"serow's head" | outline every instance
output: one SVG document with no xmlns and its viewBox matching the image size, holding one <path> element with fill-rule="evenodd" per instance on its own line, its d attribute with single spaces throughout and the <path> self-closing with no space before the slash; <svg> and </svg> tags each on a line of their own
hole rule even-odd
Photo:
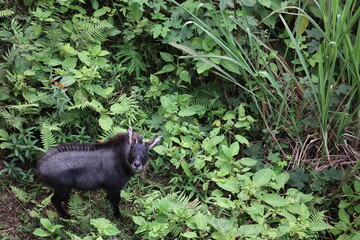
<svg viewBox="0 0 360 240">
<path fill-rule="evenodd" d="M 128 162 L 131 168 L 134 173 L 139 173 L 143 171 L 146 167 L 148 163 L 148 151 L 152 148 L 160 141 L 162 137 L 160 135 L 156 138 L 144 143 L 143 141 L 143 137 L 133 131 L 131 127 L 130 126 L 128 130 L 130 147 Z"/>
</svg>

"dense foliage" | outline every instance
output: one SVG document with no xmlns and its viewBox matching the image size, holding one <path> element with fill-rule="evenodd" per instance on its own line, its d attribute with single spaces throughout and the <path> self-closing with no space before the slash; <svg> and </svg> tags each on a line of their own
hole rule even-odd
<svg viewBox="0 0 360 240">
<path fill-rule="evenodd" d="M 1 189 L 11 193 L 24 207 L 21 224 L 15 228 L 20 240 L 23 233 L 46 237 L 80 239 L 99 239 L 114 236 L 121 239 L 329 239 L 359 239 L 360 215 L 359 143 L 360 135 L 360 5 L 358 1 L 298 1 L 292 0 L 200 1 L 116 0 L 112 1 L 56 0 L 36 0 L 12 1 L 0 0 L 0 147 L 7 158 L 1 159 Z M 34 168 L 40 155 L 52 146 L 65 142 L 92 142 L 104 140 L 118 132 L 125 131 L 129 125 L 148 139 L 161 134 L 164 139 L 154 150 L 148 171 L 130 182 L 121 194 L 122 221 L 111 217 L 110 206 L 104 205 L 104 192 L 74 193 L 68 204 L 73 220 L 60 220 L 50 204 L 51 192 L 37 180 Z M 5 231 L 1 236 L 5 238 L 12 234 Z"/>
</svg>

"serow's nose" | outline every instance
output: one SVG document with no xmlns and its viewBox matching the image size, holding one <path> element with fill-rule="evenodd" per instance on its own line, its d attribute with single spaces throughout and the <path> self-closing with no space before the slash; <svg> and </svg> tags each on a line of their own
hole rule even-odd
<svg viewBox="0 0 360 240">
<path fill-rule="evenodd" d="M 140 162 L 134 162 L 134 167 L 138 168 L 142 165 L 141 164 Z"/>
</svg>

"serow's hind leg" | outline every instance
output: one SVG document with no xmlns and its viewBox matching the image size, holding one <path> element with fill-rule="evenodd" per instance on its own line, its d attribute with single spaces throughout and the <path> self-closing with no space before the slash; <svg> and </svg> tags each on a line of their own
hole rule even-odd
<svg viewBox="0 0 360 240">
<path fill-rule="evenodd" d="M 108 199 L 112 205 L 114 211 L 114 215 L 117 219 L 118 218 L 120 217 L 119 206 L 118 206 L 120 199 L 120 191 L 119 189 L 115 189 L 107 188 L 106 190 Z"/>
<path fill-rule="evenodd" d="M 55 188 L 54 194 L 51 200 L 54 206 L 61 217 L 65 219 L 69 219 L 70 217 L 70 216 L 63 208 L 61 204 L 62 202 L 66 202 L 69 198 L 69 196 L 71 189 L 65 188 Z"/>
</svg>

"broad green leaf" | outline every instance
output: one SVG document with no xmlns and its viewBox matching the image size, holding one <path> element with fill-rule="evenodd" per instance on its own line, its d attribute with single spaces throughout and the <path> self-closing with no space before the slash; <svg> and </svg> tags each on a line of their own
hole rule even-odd
<svg viewBox="0 0 360 240">
<path fill-rule="evenodd" d="M 139 216 L 132 216 L 132 218 L 135 224 L 136 223 L 138 225 L 142 225 L 146 223 L 146 221 L 143 217 Z"/>
<path fill-rule="evenodd" d="M 24 75 L 29 76 L 33 76 L 37 73 L 36 72 L 30 69 L 24 71 Z"/>
<path fill-rule="evenodd" d="M 90 224 L 97 228 L 97 229 L 101 235 L 112 236 L 119 234 L 120 232 L 115 225 L 112 224 L 110 220 L 103 218 L 99 218 L 97 219 L 90 219 Z"/>
<path fill-rule="evenodd" d="M 168 64 L 164 66 L 163 67 L 160 71 L 159 71 L 154 74 L 161 74 L 174 71 L 175 70 L 175 66 L 172 64 Z"/>
<path fill-rule="evenodd" d="M 40 228 L 36 228 L 33 232 L 34 235 L 41 237 L 46 237 L 51 235 L 53 233 L 51 233 Z"/>
<path fill-rule="evenodd" d="M 64 84 L 65 86 L 66 87 L 67 87 L 75 83 L 76 79 L 72 76 L 64 76 L 60 81 L 60 83 Z"/>
<path fill-rule="evenodd" d="M 199 212 L 194 216 L 193 215 L 193 220 L 195 221 L 197 228 L 198 229 L 202 230 L 206 229 L 208 221 L 208 217 Z"/>
<path fill-rule="evenodd" d="M 189 239 L 197 238 L 197 236 L 196 232 L 184 232 L 186 233 L 182 233 L 181 235 L 186 238 L 191 238 Z"/>
<path fill-rule="evenodd" d="M 223 189 L 228 191 L 234 194 L 239 193 L 240 189 L 239 182 L 238 183 L 237 179 L 231 180 L 233 179 L 229 179 L 227 180 L 223 183 L 221 182 L 217 182 L 217 185 Z"/>
<path fill-rule="evenodd" d="M 62 62 L 60 60 L 56 59 L 50 59 L 45 63 L 51 66 L 56 66 L 61 65 Z"/>
<path fill-rule="evenodd" d="M 190 107 L 185 107 L 185 108 L 180 110 L 178 113 L 178 115 L 182 117 L 195 115 L 197 112 L 193 109 Z"/>
<path fill-rule="evenodd" d="M 259 224 L 251 224 L 249 225 L 244 225 L 240 226 L 239 230 L 238 230 L 241 235 L 245 237 L 254 238 L 256 238 L 258 236 L 262 229 L 262 226 Z"/>
<path fill-rule="evenodd" d="M 300 35 L 305 32 L 306 29 L 309 24 L 309 20 L 306 16 L 300 15 L 302 16 L 298 16 L 298 23 L 296 31 L 297 31 L 297 34 L 301 34 Z"/>
<path fill-rule="evenodd" d="M 88 66 L 92 65 L 91 64 L 91 60 L 87 54 L 83 51 L 81 52 L 80 53 L 79 51 L 78 56 L 80 60 L 81 61 Z"/>
<path fill-rule="evenodd" d="M 180 79 L 188 83 L 192 82 L 191 81 L 191 79 L 188 71 L 185 70 L 181 72 L 179 76 L 180 76 Z"/>
<path fill-rule="evenodd" d="M 323 221 L 312 221 L 314 222 L 310 222 L 310 224 L 309 229 L 313 231 L 320 231 L 328 229 L 332 229 L 333 228 L 332 226 L 328 224 Z"/>
<path fill-rule="evenodd" d="M 276 180 L 277 189 L 284 187 L 284 186 L 288 181 L 290 177 L 290 175 L 286 172 L 284 172 L 280 174 L 276 177 L 275 182 Z"/>
<path fill-rule="evenodd" d="M 261 196 L 261 200 L 265 201 L 267 203 L 272 206 L 277 207 L 281 207 L 285 206 L 289 204 L 289 201 L 288 201 L 280 196 L 276 194 L 263 194 L 265 195 Z"/>
<path fill-rule="evenodd" d="M 256 165 L 258 161 L 251 158 L 248 158 L 244 157 L 246 158 L 241 158 L 239 161 L 242 165 L 250 167 Z"/>
<path fill-rule="evenodd" d="M 339 218 L 342 221 L 348 224 L 350 223 L 350 217 L 349 215 L 344 208 L 340 208 L 338 212 Z"/>
<path fill-rule="evenodd" d="M 271 169 L 262 169 L 258 171 L 253 175 L 253 181 L 256 185 L 261 186 L 266 184 L 270 181 L 274 174 L 274 171 Z"/>
<path fill-rule="evenodd" d="M 354 184 L 354 188 L 356 193 L 359 194 L 360 192 L 360 181 L 355 181 Z"/>
<path fill-rule="evenodd" d="M 30 68 L 30 64 L 28 60 L 25 58 L 20 56 L 16 56 L 15 61 L 15 67 L 16 73 L 21 74 L 23 74 L 26 70 Z"/>
<path fill-rule="evenodd" d="M 264 6 L 268 8 L 270 8 L 272 1 L 270 0 L 258 0 L 259 3 Z"/>
<path fill-rule="evenodd" d="M 113 125 L 113 121 L 111 117 L 109 116 L 104 116 L 99 119 L 99 124 L 102 129 L 106 131 L 110 130 Z"/>
<path fill-rule="evenodd" d="M 173 54 L 172 56 L 170 53 L 164 52 L 160 52 L 160 55 L 162 59 L 166 62 L 173 62 L 174 60 Z"/>
<path fill-rule="evenodd" d="M 62 63 L 63 68 L 72 69 L 74 69 L 76 66 L 77 62 L 77 58 L 66 58 Z"/>
<path fill-rule="evenodd" d="M 95 17 L 99 17 L 104 15 L 105 13 L 106 15 L 107 10 L 105 8 L 101 8 L 97 10 L 93 13 L 94 18 Z"/>
<path fill-rule="evenodd" d="M 9 135 L 5 130 L 1 129 L 0 130 L 0 140 L 7 140 L 9 137 Z"/>
<path fill-rule="evenodd" d="M 244 144 L 248 146 L 250 146 L 250 141 L 249 143 L 248 139 L 243 136 L 239 135 L 235 135 L 235 139 L 242 144 Z"/>
<path fill-rule="evenodd" d="M 184 160 L 180 160 L 180 163 L 185 173 L 189 178 L 190 176 L 191 178 L 192 174 L 188 166 L 188 163 Z"/>
<path fill-rule="evenodd" d="M 166 96 L 162 96 L 160 99 L 161 104 L 165 110 L 169 113 L 173 113 L 177 112 L 178 109 L 176 105 L 177 103 L 177 97 L 174 95 L 168 95 Z"/>
</svg>

